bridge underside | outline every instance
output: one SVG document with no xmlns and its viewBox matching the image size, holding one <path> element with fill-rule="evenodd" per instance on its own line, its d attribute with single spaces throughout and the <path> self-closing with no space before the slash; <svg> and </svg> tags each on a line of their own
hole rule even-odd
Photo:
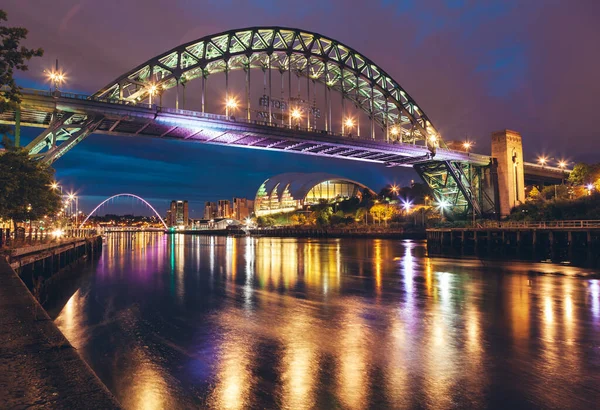
<svg viewBox="0 0 600 410">
<path fill-rule="evenodd" d="M 492 173 L 492 165 L 482 166 L 456 161 L 428 161 L 413 165 L 416 171 L 431 189 L 438 205 L 445 208 L 444 212 L 449 216 L 460 219 L 466 218 L 469 214 L 484 218 L 496 217 L 497 211 L 494 189 L 495 184 Z"/>
</svg>

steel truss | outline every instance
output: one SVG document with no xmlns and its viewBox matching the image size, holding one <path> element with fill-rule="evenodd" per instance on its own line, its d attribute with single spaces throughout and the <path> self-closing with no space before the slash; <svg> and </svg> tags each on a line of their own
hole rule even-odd
<svg viewBox="0 0 600 410">
<path fill-rule="evenodd" d="M 469 214 L 474 214 L 479 217 L 488 217 L 496 215 L 497 211 L 496 204 L 494 200 L 494 180 L 491 175 L 489 166 L 477 166 L 466 162 L 446 161 L 428 161 L 413 165 L 416 171 L 432 190 L 437 203 L 445 202 L 449 208 L 449 213 L 459 218 L 464 218 Z"/>
<path fill-rule="evenodd" d="M 185 85 L 189 81 L 198 79 L 202 81 L 202 101 L 204 102 L 205 83 L 210 75 L 244 69 L 248 83 L 250 69 L 276 70 L 282 73 L 286 72 L 307 78 L 307 87 L 316 82 L 326 85 L 326 92 L 334 89 L 369 115 L 373 134 L 375 123 L 400 142 L 421 143 L 429 147 L 434 153 L 437 146 L 446 148 L 428 117 L 401 86 L 372 61 L 348 46 L 319 34 L 296 29 L 277 27 L 253 27 L 211 35 L 179 46 L 151 59 L 118 78 L 96 93 L 94 97 L 140 101 L 150 100 L 152 91 L 160 93 L 164 90 Z M 327 124 L 331 127 L 331 115 L 329 111 Z"/>
<path fill-rule="evenodd" d="M 52 163 L 63 155 L 74 146 L 96 130 L 105 117 L 101 115 L 89 115 L 55 111 L 47 128 L 26 147 L 32 157 L 46 163 Z"/>
</svg>

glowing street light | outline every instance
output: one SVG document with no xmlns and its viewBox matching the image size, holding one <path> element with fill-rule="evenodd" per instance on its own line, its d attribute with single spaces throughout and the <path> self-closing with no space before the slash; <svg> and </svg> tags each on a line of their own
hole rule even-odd
<svg viewBox="0 0 600 410">
<path fill-rule="evenodd" d="M 443 222 L 444 219 L 444 210 L 446 210 L 449 206 L 450 205 L 446 200 L 442 199 L 438 201 L 437 206 L 441 214 L 441 218 Z"/>
<path fill-rule="evenodd" d="M 404 200 L 402 206 L 405 212 L 408 214 L 412 208 L 413 205 L 411 201 L 407 200 Z"/>
<path fill-rule="evenodd" d="M 58 64 L 58 60 L 56 60 L 56 65 L 54 69 L 50 70 L 46 70 L 42 71 L 47 75 L 49 81 L 53 84 L 54 88 L 56 92 L 62 84 L 66 81 L 66 76 L 59 68 Z"/>
<path fill-rule="evenodd" d="M 392 126 L 390 130 L 390 134 L 391 132 L 392 136 L 397 137 L 400 135 L 400 131 L 399 127 L 395 126 Z"/>
<path fill-rule="evenodd" d="M 293 108 L 291 112 L 291 116 L 296 122 L 297 123 L 301 120 L 302 116 L 302 113 L 300 109 L 296 108 Z"/>
<path fill-rule="evenodd" d="M 538 157 L 538 162 L 542 167 L 546 165 L 547 161 L 547 158 L 543 156 L 539 156 L 541 157 Z"/>
<path fill-rule="evenodd" d="M 586 189 L 588 190 L 588 195 L 591 195 L 591 191 L 594 189 L 594 185 L 590 183 L 586 185 Z"/>
<path fill-rule="evenodd" d="M 238 107 L 238 103 L 236 99 L 233 97 L 228 97 L 226 100 L 225 104 L 226 110 L 226 116 L 228 116 L 230 115 L 230 111 L 234 111 Z"/>
<path fill-rule="evenodd" d="M 395 193 L 393 194 L 397 195 L 399 191 L 399 187 L 396 185 L 392 185 L 390 189 L 392 193 Z"/>
<path fill-rule="evenodd" d="M 347 117 L 344 121 L 343 123 L 344 127 L 343 133 L 346 133 L 346 129 L 350 129 L 350 132 L 354 126 L 354 122 L 353 118 L 349 117 Z"/>
<path fill-rule="evenodd" d="M 559 160 L 558 167 L 564 170 L 567 166 L 567 165 L 566 161 L 562 160 L 560 162 Z"/>
<path fill-rule="evenodd" d="M 156 94 L 158 93 L 158 87 L 155 83 L 151 83 L 147 86 L 147 90 L 149 97 L 149 104 L 152 105 L 152 97 Z"/>
<path fill-rule="evenodd" d="M 473 143 L 469 141 L 465 141 L 462 145 L 466 152 L 468 153 L 472 147 L 473 145 Z"/>
</svg>

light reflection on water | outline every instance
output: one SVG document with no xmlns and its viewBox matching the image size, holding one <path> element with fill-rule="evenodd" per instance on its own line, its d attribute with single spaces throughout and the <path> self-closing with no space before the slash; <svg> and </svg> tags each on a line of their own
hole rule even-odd
<svg viewBox="0 0 600 410">
<path fill-rule="evenodd" d="M 526 408 L 530 407 L 591 408 L 600 396 L 596 381 L 600 376 L 600 288 L 597 280 L 527 274 L 534 266 L 517 262 L 508 264 L 428 258 L 422 243 L 384 240 L 327 240 L 260 238 L 230 238 L 137 233 L 109 236 L 99 261 L 87 268 L 94 271 L 65 305 L 55 322 L 127 409 L 208 407 L 221 409 L 262 408 L 310 409 L 315 408 Z"/>
</svg>

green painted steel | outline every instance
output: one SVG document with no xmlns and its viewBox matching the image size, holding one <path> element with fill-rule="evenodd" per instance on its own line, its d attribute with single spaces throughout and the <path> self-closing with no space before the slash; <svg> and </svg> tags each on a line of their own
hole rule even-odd
<svg viewBox="0 0 600 410">
<path fill-rule="evenodd" d="M 277 27 L 253 27 L 211 35 L 179 46 L 149 60 L 113 81 L 96 93 L 94 97 L 144 101 L 149 99 L 151 93 L 162 91 L 193 80 L 234 70 L 269 69 L 285 72 L 290 71 L 302 77 L 309 77 L 312 81 L 324 84 L 331 89 L 341 93 L 370 116 L 383 128 L 397 134 L 402 142 L 426 144 L 434 153 L 436 147 L 445 148 L 445 144 L 425 113 L 399 84 L 387 73 L 368 58 L 342 43 L 319 34 L 296 29 Z"/>
</svg>

